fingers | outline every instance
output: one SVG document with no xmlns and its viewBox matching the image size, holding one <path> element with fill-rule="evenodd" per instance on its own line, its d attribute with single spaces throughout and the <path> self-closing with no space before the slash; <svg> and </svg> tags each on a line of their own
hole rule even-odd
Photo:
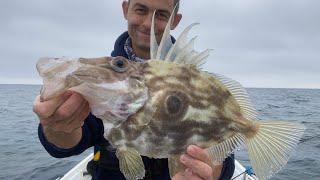
<svg viewBox="0 0 320 180">
<path fill-rule="evenodd" d="M 78 108 L 80 109 L 76 111 L 74 115 L 74 119 L 72 119 L 76 122 L 79 122 L 81 125 L 82 126 L 85 120 L 88 116 L 91 110 L 88 102 L 86 100 L 83 104 L 82 108 Z M 68 122 L 68 124 L 72 126 L 73 121 L 69 121 L 71 122 Z"/>
<path fill-rule="evenodd" d="M 178 172 L 173 178 L 172 176 L 172 180 L 202 180 L 199 176 L 195 174 L 191 171 L 189 170 L 191 169 L 186 169 L 186 171 L 182 172 Z"/>
<path fill-rule="evenodd" d="M 85 100 L 80 94 L 76 93 L 73 93 L 56 111 L 51 118 L 51 121 L 57 121 L 69 119 L 73 119 L 71 118 L 74 117 L 77 110 L 81 109 L 81 105 L 82 107 L 85 102 Z"/>
<path fill-rule="evenodd" d="M 47 101 L 41 102 L 40 97 L 40 95 L 36 97 L 35 102 L 34 100 L 33 110 L 38 116 L 40 119 L 43 118 L 47 118 L 51 116 L 57 109 L 60 105 L 64 103 L 71 95 L 72 93 L 69 91 L 67 91 L 67 92 L 60 96 L 53 99 Z"/>
<path fill-rule="evenodd" d="M 84 123 L 85 118 L 87 117 L 90 111 L 89 105 L 88 102 L 84 102 L 79 108 L 73 115 L 71 118 L 72 119 L 66 120 L 56 121 L 50 125 L 53 130 L 56 131 L 61 132 L 70 133 L 77 129 L 82 127 Z"/>
<path fill-rule="evenodd" d="M 187 154 L 181 156 L 181 161 L 186 167 L 186 171 L 190 171 L 195 175 L 202 179 L 211 179 L 209 180 L 215 179 L 213 180 L 219 179 L 221 172 L 222 168 L 222 164 L 220 165 L 213 165 L 212 160 L 213 158 L 209 156 L 207 150 L 199 148 L 199 147 L 192 145 L 190 145 L 187 149 Z"/>
<path fill-rule="evenodd" d="M 213 171 L 212 172 L 212 167 L 206 163 L 200 160 L 194 158 L 187 154 L 183 155 L 182 155 L 180 159 L 183 164 L 187 167 L 186 171 L 190 171 L 194 174 L 198 176 L 203 179 L 212 179 Z"/>
<path fill-rule="evenodd" d="M 203 179 L 196 174 L 194 173 L 193 172 L 191 169 L 187 168 L 184 173 L 184 176 L 186 180 L 201 180 Z"/>
<path fill-rule="evenodd" d="M 205 149 L 202 149 L 197 146 L 193 145 L 189 145 L 191 146 L 188 146 L 187 151 L 188 155 L 189 155 L 194 158 L 206 163 L 210 165 L 211 165 L 212 161 L 210 157 L 209 156 L 209 155 Z"/>
<path fill-rule="evenodd" d="M 220 174 L 219 168 L 217 169 L 213 166 L 212 161 L 209 155 L 206 150 L 194 145 L 190 145 L 187 149 L 187 154 L 181 156 L 181 162 L 186 166 L 186 170 L 191 172 L 196 175 L 202 179 L 215 179 L 217 174 L 218 178 Z M 213 172 L 217 170 L 217 173 Z"/>
<path fill-rule="evenodd" d="M 193 145 L 190 145 L 187 149 L 187 153 L 192 157 L 201 161 L 205 163 L 211 167 L 211 171 L 213 178 L 214 179 L 218 179 L 220 176 L 223 165 L 217 162 L 216 161 L 214 165 L 214 157 L 210 157 L 207 150 L 206 149 L 202 149 L 197 146 Z"/>
<path fill-rule="evenodd" d="M 81 95 L 77 93 L 72 93 L 72 95 L 61 104 L 52 115 L 47 118 L 40 118 L 40 121 L 42 125 L 49 125 L 49 123 L 53 123 L 59 121 L 67 121 L 71 119 L 72 119 L 75 114 L 76 111 L 82 106 L 85 101 Z"/>
<path fill-rule="evenodd" d="M 75 92 L 69 92 L 57 98 L 49 100 L 50 101 L 40 102 L 40 97 L 38 96 L 35 101 L 34 110 L 38 115 L 40 120 L 40 123 L 50 129 L 56 132 L 61 132 L 70 133 L 79 128 L 83 126 L 85 118 L 87 117 L 90 111 L 89 103 L 79 94 Z"/>
</svg>

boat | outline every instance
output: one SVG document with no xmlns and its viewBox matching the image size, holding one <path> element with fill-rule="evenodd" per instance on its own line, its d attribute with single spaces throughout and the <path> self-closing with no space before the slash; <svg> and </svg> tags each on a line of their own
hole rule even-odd
<svg viewBox="0 0 320 180">
<path fill-rule="evenodd" d="M 87 168 L 86 168 L 89 161 L 91 161 L 93 158 L 93 153 L 92 153 L 85 158 L 70 170 L 62 177 L 57 179 L 58 180 L 91 180 L 91 175 L 87 172 Z M 232 180 L 258 180 L 258 178 L 251 173 L 250 170 L 250 169 L 244 167 L 239 161 L 235 160 L 235 170 L 233 175 Z"/>
<path fill-rule="evenodd" d="M 89 155 L 80 162 L 70 170 L 62 177 L 55 180 L 91 180 L 91 176 L 88 172 L 87 170 L 87 166 L 88 162 L 92 160 L 94 155 L 92 153 Z"/>
</svg>

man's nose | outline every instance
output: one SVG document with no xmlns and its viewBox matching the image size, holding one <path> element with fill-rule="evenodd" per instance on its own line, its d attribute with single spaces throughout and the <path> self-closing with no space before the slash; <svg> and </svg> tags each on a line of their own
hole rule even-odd
<svg viewBox="0 0 320 180">
<path fill-rule="evenodd" d="M 145 28 L 151 29 L 152 20 L 153 16 L 153 12 L 149 12 L 151 13 L 148 13 L 148 15 L 146 15 L 143 21 L 143 26 L 147 27 Z"/>
</svg>

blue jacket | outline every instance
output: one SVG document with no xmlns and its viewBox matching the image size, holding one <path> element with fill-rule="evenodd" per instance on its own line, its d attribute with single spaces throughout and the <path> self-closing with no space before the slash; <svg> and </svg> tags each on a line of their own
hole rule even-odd
<svg viewBox="0 0 320 180">
<path fill-rule="evenodd" d="M 118 160 L 114 152 L 110 150 L 108 141 L 103 137 L 104 131 L 102 120 L 98 118 L 91 114 L 89 114 L 82 128 L 82 138 L 78 145 L 70 149 L 63 149 L 59 148 L 52 144 L 47 141 L 43 133 L 41 124 L 39 123 L 38 134 L 40 141 L 49 154 L 54 157 L 58 158 L 62 158 L 80 154 L 87 149 L 94 146 L 94 152 L 101 151 L 100 159 L 93 170 L 93 179 L 97 180 L 106 179 L 119 180 L 125 179 L 119 169 Z M 143 156 L 142 158 L 146 169 L 146 174 L 145 179 L 169 180 L 170 179 L 167 159 L 152 159 Z M 111 54 L 112 57 L 119 56 L 123 56 L 128 58 L 126 53 L 124 47 L 125 42 L 129 35 L 126 31 L 117 39 L 115 43 L 113 52 Z M 222 180 L 229 179 L 232 177 L 234 170 L 234 156 L 232 155 L 225 160 L 224 163 L 220 178 Z"/>
</svg>

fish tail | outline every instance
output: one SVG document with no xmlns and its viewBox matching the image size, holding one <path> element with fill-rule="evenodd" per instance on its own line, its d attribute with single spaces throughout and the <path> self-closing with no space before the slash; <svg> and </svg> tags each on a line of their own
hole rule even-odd
<svg viewBox="0 0 320 180">
<path fill-rule="evenodd" d="M 303 134 L 305 127 L 301 124 L 291 122 L 275 121 L 272 120 L 268 121 L 258 121 L 258 129 L 255 135 L 247 137 L 247 145 L 251 164 L 255 172 L 259 179 L 267 179 L 280 170 L 288 161 L 290 155 L 295 148 Z"/>
</svg>

